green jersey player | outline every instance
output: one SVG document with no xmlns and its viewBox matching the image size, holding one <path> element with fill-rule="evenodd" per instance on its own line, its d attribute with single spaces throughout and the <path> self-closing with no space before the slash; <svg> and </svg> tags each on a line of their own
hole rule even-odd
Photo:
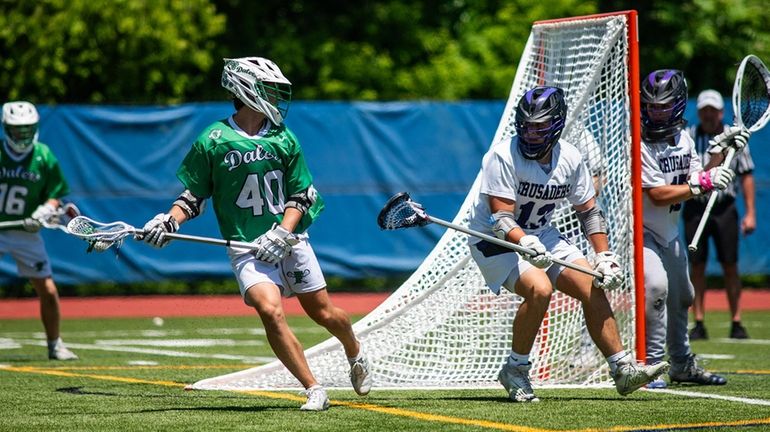
<svg viewBox="0 0 770 432">
<path fill-rule="evenodd" d="M 60 337 L 60 308 L 57 288 L 53 280 L 50 263 L 39 231 L 43 222 L 49 222 L 56 217 L 61 198 L 70 192 L 56 158 L 46 144 L 38 142 L 38 131 L 39 115 L 34 105 L 29 102 L 20 101 L 5 103 L 2 108 L 2 121 L 4 137 L 0 153 L 0 222 L 24 220 L 21 228 L 0 229 L 0 256 L 9 252 L 16 262 L 19 276 L 28 278 L 40 298 L 42 319 L 47 337 L 49 359 L 60 360 L 74 360 L 78 357 L 65 347 Z"/>
<path fill-rule="evenodd" d="M 215 122 L 202 132 L 183 161 L 177 175 L 185 188 L 167 213 L 158 214 L 144 226 L 146 242 L 161 248 L 170 240 L 164 234 L 176 232 L 180 224 L 201 214 L 206 199 L 211 199 L 222 236 L 227 239 L 254 242 L 253 249 L 229 248 L 228 254 L 245 303 L 255 308 L 264 325 L 269 343 L 278 358 L 306 389 L 307 400 L 301 410 L 326 410 L 329 405 L 328 397 L 311 372 L 299 342 L 288 326 L 282 309 L 281 294 L 296 295 L 307 314 L 340 340 L 350 363 L 350 376 L 355 392 L 366 395 L 372 386 L 369 365 L 353 332 L 347 313 L 331 304 L 319 265 L 305 231 L 323 209 L 323 201 L 316 192 L 298 140 L 283 123 L 290 102 L 291 84 L 273 61 L 258 57 L 225 59 L 221 83 L 232 95 L 236 112 L 229 118 Z"/>
</svg>

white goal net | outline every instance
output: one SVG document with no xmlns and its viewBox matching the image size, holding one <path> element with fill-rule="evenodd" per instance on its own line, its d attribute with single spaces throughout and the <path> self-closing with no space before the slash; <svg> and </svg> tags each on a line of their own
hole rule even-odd
<svg viewBox="0 0 770 432">
<path fill-rule="evenodd" d="M 609 294 L 624 346 L 633 351 L 635 334 L 633 233 L 629 77 L 637 78 L 638 72 L 629 70 L 629 35 L 627 14 L 615 14 L 535 23 L 524 51 L 495 140 L 512 136 L 515 104 L 527 89 L 546 84 L 565 89 L 569 111 L 563 138 L 578 146 L 586 156 L 600 192 L 599 201 L 608 219 L 611 249 L 618 254 L 626 275 L 624 287 Z M 372 364 L 375 388 L 472 388 L 496 386 L 497 374 L 511 348 L 512 318 L 522 299 L 505 291 L 497 297 L 488 289 L 469 254 L 466 235 L 448 229 L 434 249 L 411 277 L 379 307 L 353 326 Z M 556 291 L 531 353 L 533 383 L 537 385 L 598 385 L 610 382 L 606 363 L 588 336 L 579 302 Z M 277 361 L 266 365 L 197 382 L 190 387 L 197 389 L 235 390 L 297 388 L 300 383 Z M 350 387 L 347 362 L 339 341 L 332 338 L 306 351 L 311 369 L 320 383 L 329 387 Z M 579 222 L 566 204 L 556 212 L 553 220 L 560 230 L 590 258 L 594 255 L 579 228 Z M 469 208 L 478 189 L 478 178 L 453 223 L 466 225 Z"/>
</svg>

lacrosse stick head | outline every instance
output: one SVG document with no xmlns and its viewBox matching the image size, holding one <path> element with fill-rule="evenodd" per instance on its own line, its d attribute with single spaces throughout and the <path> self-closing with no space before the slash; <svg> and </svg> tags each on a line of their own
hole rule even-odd
<svg viewBox="0 0 770 432">
<path fill-rule="evenodd" d="M 380 212 L 377 219 L 379 227 L 384 230 L 393 230 L 403 228 L 408 228 L 418 226 L 424 226 L 430 222 L 429 217 L 420 204 L 411 200 L 408 192 L 402 192 L 391 197 Z"/>
<path fill-rule="evenodd" d="M 751 132 L 755 132 L 764 127 L 770 118 L 770 73 L 764 63 L 757 56 L 749 55 L 744 58 L 739 67 L 733 89 L 733 107 L 736 125 L 746 128 Z"/>
<path fill-rule="evenodd" d="M 136 228 L 123 222 L 101 223 L 84 216 L 78 216 L 70 220 L 67 226 L 67 231 L 71 234 L 76 236 L 88 242 L 89 246 L 88 252 L 95 251 L 102 252 L 114 245 L 119 248 L 126 237 L 134 235 L 138 232 Z"/>
</svg>

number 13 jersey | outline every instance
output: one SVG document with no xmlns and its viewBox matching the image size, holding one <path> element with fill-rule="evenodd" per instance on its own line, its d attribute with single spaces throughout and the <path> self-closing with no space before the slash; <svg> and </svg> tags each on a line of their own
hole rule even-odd
<svg viewBox="0 0 770 432">
<path fill-rule="evenodd" d="M 470 213 L 470 228 L 474 230 L 492 235 L 493 222 L 489 205 L 489 196 L 509 199 L 515 201 L 515 217 L 517 222 L 526 233 L 536 235 L 551 226 L 551 220 L 554 211 L 563 199 L 567 199 L 573 206 L 583 204 L 594 197 L 593 181 L 578 149 L 564 140 L 560 140 L 552 151 L 550 164 L 542 165 L 538 161 L 525 159 L 518 150 L 516 136 L 494 144 L 484 157 L 482 164 L 481 181 L 479 193 L 476 197 Z M 476 238 L 470 238 L 469 243 L 474 244 L 481 240 Z"/>
</svg>

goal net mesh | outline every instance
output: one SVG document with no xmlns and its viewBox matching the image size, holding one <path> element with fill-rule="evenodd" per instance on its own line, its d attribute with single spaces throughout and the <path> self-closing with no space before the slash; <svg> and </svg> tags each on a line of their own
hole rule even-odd
<svg viewBox="0 0 770 432">
<path fill-rule="evenodd" d="M 465 235 L 449 229 L 414 274 L 381 305 L 353 326 L 371 362 L 375 388 L 473 388 L 497 386 L 497 373 L 511 349 L 512 321 L 522 298 L 504 291 L 498 296 L 491 293 L 470 256 Z M 598 200 L 608 218 L 610 246 L 618 255 L 627 281 L 622 288 L 608 293 L 624 346 L 632 351 L 635 337 L 631 176 L 631 148 L 628 51 L 628 28 L 626 15 L 612 15 L 534 24 L 494 140 L 509 138 L 514 132 L 515 104 L 527 89 L 540 85 L 558 86 L 565 90 L 569 110 L 568 119 L 562 138 L 576 145 L 586 157 L 599 191 Z M 579 302 L 557 291 L 553 297 L 531 353 L 532 366 L 531 377 L 535 385 L 602 385 L 610 381 L 605 361 L 588 336 Z M 197 389 L 234 390 L 297 388 L 300 384 L 278 361 L 262 366 L 197 382 L 190 387 Z M 333 337 L 305 352 L 316 379 L 327 387 L 350 387 L 349 368 L 340 343 Z M 579 222 L 565 200 L 564 205 L 556 210 L 553 223 L 591 259 L 594 252 L 580 231 Z M 480 185 L 477 178 L 453 223 L 466 226 L 469 209 Z"/>
</svg>

